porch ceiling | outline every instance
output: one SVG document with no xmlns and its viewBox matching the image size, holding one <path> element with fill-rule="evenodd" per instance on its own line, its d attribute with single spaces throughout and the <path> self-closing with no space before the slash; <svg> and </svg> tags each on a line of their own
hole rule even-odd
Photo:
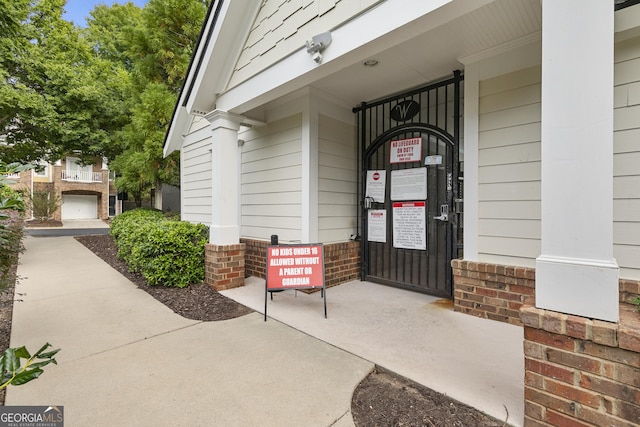
<svg viewBox="0 0 640 427">
<path fill-rule="evenodd" d="M 541 0 L 496 0 L 446 24 L 389 48 L 377 49 L 376 44 L 389 46 L 389 40 L 375 41 L 350 55 L 352 62 L 336 72 L 315 81 L 310 86 L 343 102 L 349 106 L 355 106 L 364 101 L 371 101 L 451 75 L 455 69 L 464 69 L 458 58 L 478 53 L 541 31 Z M 367 67 L 362 64 L 368 59 L 374 59 L 379 62 L 375 67 Z M 469 0 L 456 0 L 445 7 L 454 7 L 457 2 Z M 247 116 L 251 117 L 251 112 L 247 112 Z M 392 38 L 394 34 L 386 36 Z"/>
</svg>

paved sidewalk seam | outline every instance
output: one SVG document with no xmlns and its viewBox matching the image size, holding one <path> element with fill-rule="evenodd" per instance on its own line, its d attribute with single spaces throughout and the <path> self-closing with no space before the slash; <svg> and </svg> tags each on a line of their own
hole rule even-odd
<svg viewBox="0 0 640 427">
<path fill-rule="evenodd" d="M 147 341 L 151 339 L 160 337 L 184 330 L 208 322 L 200 321 L 193 321 L 197 323 L 195 323 L 174 329 L 151 335 L 146 337 L 105 349 L 104 350 L 81 356 L 77 358 L 57 363 L 59 365 L 63 365 L 80 361 L 99 355 L 107 354 L 107 353 L 121 349 L 136 344 Z M 61 349 L 61 353 L 62 351 L 65 349 Z"/>
</svg>

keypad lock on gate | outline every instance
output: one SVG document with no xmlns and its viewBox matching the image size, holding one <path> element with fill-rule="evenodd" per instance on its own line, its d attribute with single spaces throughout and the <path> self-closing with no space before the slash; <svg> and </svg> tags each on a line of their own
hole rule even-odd
<svg viewBox="0 0 640 427">
<path fill-rule="evenodd" d="M 445 222 L 448 221 L 449 208 L 449 204 L 442 204 L 440 208 L 440 215 L 438 216 L 434 216 L 434 219 Z"/>
</svg>

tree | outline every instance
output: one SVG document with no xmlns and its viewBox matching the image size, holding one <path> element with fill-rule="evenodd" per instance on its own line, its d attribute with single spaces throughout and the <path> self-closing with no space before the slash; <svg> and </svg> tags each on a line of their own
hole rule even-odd
<svg viewBox="0 0 640 427">
<path fill-rule="evenodd" d="M 87 22 L 87 38 L 101 57 L 120 64 L 130 72 L 133 67 L 133 62 L 131 57 L 133 36 L 137 27 L 141 25 L 142 13 L 142 9 L 130 2 L 122 5 L 115 2 L 112 6 L 107 6 L 103 4 L 98 4 L 90 13 L 91 17 Z"/>
<path fill-rule="evenodd" d="M 29 1 L 21 0 L 10 6 L 1 4 L 0 14 L 7 11 L 8 17 L 2 21 L 8 27 L 10 36 L 3 39 L 1 46 L 3 59 L 0 63 L 0 130 L 9 145 L 0 146 L 0 159 L 25 163 L 40 160 L 53 161 L 70 152 L 78 153 L 83 160 L 100 156 L 113 157 L 122 151 L 118 131 L 126 124 L 128 117 L 125 100 L 129 85 L 128 73 L 122 65 L 101 56 L 81 30 L 61 18 L 65 0 L 43 0 Z"/>
<path fill-rule="evenodd" d="M 98 156 L 107 157 L 120 176 L 118 189 L 135 188 L 136 192 L 156 187 L 161 183 L 179 184 L 179 153 L 163 159 L 162 144 L 209 2 L 204 0 L 150 0 L 143 10 L 131 3 L 110 6 L 98 5 L 92 12 L 86 29 L 79 28 L 61 18 L 66 0 L 16 0 L 0 3 L 0 30 L 4 31 L 0 43 L 0 133 L 8 144 L 0 144 L 0 161 L 26 163 L 41 160 L 52 162 L 72 152 L 88 162 Z"/>
<path fill-rule="evenodd" d="M 119 50 L 126 50 L 125 61 L 130 61 L 132 74 L 131 121 L 124 129 L 123 136 L 128 148 L 111 164 L 119 176 L 115 184 L 119 190 L 130 192 L 139 207 L 142 195 L 152 188 L 159 189 L 162 183 L 179 185 L 179 152 L 164 159 L 162 149 L 164 139 L 183 80 L 205 15 L 207 2 L 200 0 L 150 0 L 143 10 L 139 24 L 133 31 L 128 27 L 126 31 L 130 44 L 124 49 L 125 43 L 121 43 Z"/>
</svg>

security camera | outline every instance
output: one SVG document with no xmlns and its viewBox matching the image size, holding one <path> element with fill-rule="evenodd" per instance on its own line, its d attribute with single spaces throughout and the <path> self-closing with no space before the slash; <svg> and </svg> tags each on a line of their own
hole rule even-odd
<svg viewBox="0 0 640 427">
<path fill-rule="evenodd" d="M 321 52 L 331 43 L 332 39 L 330 32 L 325 32 L 312 37 L 312 41 L 306 41 L 306 49 L 308 53 L 312 55 L 312 59 L 317 63 L 319 63 L 322 61 L 322 57 Z"/>
<path fill-rule="evenodd" d="M 312 37 L 313 44 L 316 44 L 321 46 L 321 50 L 325 48 L 331 43 L 332 39 L 331 33 L 329 32 L 326 32 L 322 33 Z"/>
</svg>

